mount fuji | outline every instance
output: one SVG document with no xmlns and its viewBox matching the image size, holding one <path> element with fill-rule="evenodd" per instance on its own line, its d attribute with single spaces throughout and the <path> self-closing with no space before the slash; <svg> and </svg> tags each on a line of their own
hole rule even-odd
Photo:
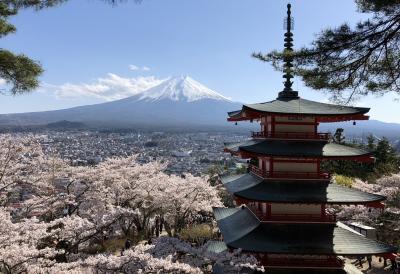
<svg viewBox="0 0 400 274">
<path fill-rule="evenodd" d="M 199 100 L 208 99 L 218 100 L 222 101 L 231 102 L 231 100 L 216 92 L 206 87 L 188 76 L 179 76 L 177 77 L 172 77 L 164 81 L 160 84 L 152 88 L 146 90 L 140 93 L 139 100 L 152 101 L 157 101 L 167 99 L 174 101 L 179 101 L 194 102 Z"/>
<path fill-rule="evenodd" d="M 82 106 L 66 109 L 50 111 L 0 115 L 0 126 L 33 126 L 44 125 L 60 121 L 79 122 L 91 126 L 149 128 L 184 128 L 188 127 L 192 128 L 220 126 L 230 126 L 226 121 L 228 111 L 232 111 L 241 108 L 241 103 L 235 102 L 208 88 L 188 76 L 169 77 L 158 85 L 138 93 L 130 97 L 114 101 L 99 104 Z"/>
</svg>

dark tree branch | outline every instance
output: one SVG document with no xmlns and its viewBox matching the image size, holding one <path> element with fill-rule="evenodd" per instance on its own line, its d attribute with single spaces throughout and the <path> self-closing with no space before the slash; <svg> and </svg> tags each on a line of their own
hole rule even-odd
<svg viewBox="0 0 400 274">
<path fill-rule="evenodd" d="M 359 11 L 373 13 L 372 18 L 363 22 L 358 23 L 354 28 L 344 25 L 337 28 L 324 30 L 318 35 L 310 47 L 300 49 L 293 54 L 294 62 L 294 72 L 303 79 L 306 85 L 318 90 L 329 90 L 335 99 L 347 97 L 347 103 L 354 97 L 358 95 L 377 94 L 383 94 L 390 91 L 400 93 L 399 83 L 398 83 L 400 67 L 399 62 L 400 55 L 399 51 L 400 35 L 400 0 L 358 0 Z M 256 53 L 252 56 L 264 62 L 271 62 L 275 69 L 281 70 L 280 62 L 284 59 L 284 52 L 273 51 L 267 54 Z M 351 91 L 346 97 L 345 91 Z"/>
</svg>

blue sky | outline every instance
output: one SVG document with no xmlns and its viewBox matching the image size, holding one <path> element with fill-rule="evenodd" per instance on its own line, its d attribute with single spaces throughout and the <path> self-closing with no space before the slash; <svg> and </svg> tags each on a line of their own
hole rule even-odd
<svg viewBox="0 0 400 274">
<path fill-rule="evenodd" d="M 31 94 L 16 97 L 0 96 L 0 113 L 24 112 L 57 109 L 102 102 L 127 96 L 136 89 L 142 89 L 170 76 L 186 74 L 210 88 L 234 100 L 248 103 L 272 100 L 282 88 L 281 73 L 273 71 L 270 65 L 256 60 L 250 56 L 253 51 L 267 51 L 281 48 L 283 44 L 283 19 L 285 15 L 287 1 L 273 0 L 145 0 L 139 5 L 131 1 L 113 7 L 98 0 L 71 0 L 62 6 L 37 12 L 30 10 L 23 11 L 11 20 L 18 28 L 17 33 L 1 39 L 1 47 L 20 53 L 24 53 L 43 64 L 45 72 L 41 78 L 42 87 Z M 295 47 L 307 45 L 322 28 L 347 22 L 353 24 L 366 16 L 356 12 L 354 1 L 348 0 L 323 1 L 318 0 L 291 0 L 295 22 Z M 358 101 L 356 105 L 372 107 L 371 118 L 389 122 L 400 122 L 400 115 L 396 115 L 400 105 L 393 94 L 380 98 L 370 97 Z M 294 86 L 304 98 L 327 102 L 329 95 L 305 88 L 300 80 L 296 79 Z M 108 93 L 98 96 L 106 86 Z"/>
</svg>

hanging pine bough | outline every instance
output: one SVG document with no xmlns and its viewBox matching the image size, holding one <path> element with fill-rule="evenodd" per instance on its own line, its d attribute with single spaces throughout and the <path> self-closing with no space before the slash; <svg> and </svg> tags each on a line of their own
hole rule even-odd
<svg viewBox="0 0 400 274">
<path fill-rule="evenodd" d="M 23 54 L 16 54 L 0 47 L 0 80 L 4 80 L 6 83 L 6 87 L 0 87 L 0 94 L 4 94 L 8 93 L 13 95 L 26 93 L 32 91 L 39 86 L 39 77 L 44 71 L 39 62 L 31 59 Z M 0 38 L 16 32 L 15 26 L 9 23 L 10 17 L 15 16 L 20 10 L 30 8 L 37 10 L 58 6 L 68 1 L 69 0 L 2 0 L 0 3 Z M 114 5 L 125 0 L 102 0 L 113 5 Z M 140 0 L 132 0 L 138 4 L 142 1 Z"/>
<path fill-rule="evenodd" d="M 360 12 L 373 14 L 370 19 L 360 22 L 354 27 L 344 24 L 336 28 L 326 29 L 319 33 L 311 45 L 294 52 L 280 51 L 273 51 L 267 54 L 253 53 L 254 57 L 266 62 L 271 62 L 274 67 L 279 70 L 283 69 L 279 64 L 286 58 L 293 58 L 293 70 L 296 75 L 301 77 L 307 86 L 320 90 L 328 90 L 334 101 L 348 103 L 357 96 L 370 94 L 381 95 L 391 91 L 400 94 L 400 0 L 355 0 Z"/>
</svg>

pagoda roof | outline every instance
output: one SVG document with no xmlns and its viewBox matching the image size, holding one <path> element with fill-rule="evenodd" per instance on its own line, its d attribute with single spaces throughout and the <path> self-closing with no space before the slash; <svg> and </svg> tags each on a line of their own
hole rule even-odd
<svg viewBox="0 0 400 274">
<path fill-rule="evenodd" d="M 355 107 L 331 104 L 324 103 L 303 99 L 299 97 L 288 98 L 282 97 L 278 97 L 277 99 L 268 102 L 251 104 L 244 104 L 241 110 L 228 112 L 229 117 L 232 119 L 240 119 L 249 115 L 244 115 L 246 112 L 264 114 L 302 115 L 321 116 L 352 116 L 349 120 L 357 119 L 356 117 L 367 113 L 371 108 Z"/>
<path fill-rule="evenodd" d="M 267 223 L 261 222 L 247 207 L 243 206 L 238 208 L 214 208 L 214 213 L 220 230 L 227 246 L 231 248 L 240 248 L 245 251 L 279 254 L 302 254 L 325 255 L 368 255 L 390 253 L 397 252 L 397 248 L 365 237 L 357 233 L 346 226 L 339 222 L 335 224 L 325 223 Z"/>
<path fill-rule="evenodd" d="M 385 200 L 384 196 L 373 194 L 342 186 L 332 182 L 326 181 L 317 181 L 265 180 L 251 173 L 247 173 L 242 175 L 226 176 L 221 179 L 228 191 L 237 197 L 250 200 L 271 202 L 284 203 L 316 203 L 339 204 L 364 204 L 378 202 Z"/>
<path fill-rule="evenodd" d="M 207 251 L 215 253 L 221 253 L 226 251 L 229 250 L 228 246 L 222 241 L 208 241 L 207 244 L 207 248 L 206 246 Z"/>
<path fill-rule="evenodd" d="M 225 146 L 225 150 L 234 154 L 247 153 L 258 155 L 291 157 L 302 157 L 317 158 L 326 157 L 337 158 L 348 157 L 371 156 L 371 153 L 360 149 L 344 145 L 333 143 L 329 143 L 326 141 L 279 140 L 265 139 L 252 139 L 243 142 L 230 144 L 226 143 Z"/>
</svg>

